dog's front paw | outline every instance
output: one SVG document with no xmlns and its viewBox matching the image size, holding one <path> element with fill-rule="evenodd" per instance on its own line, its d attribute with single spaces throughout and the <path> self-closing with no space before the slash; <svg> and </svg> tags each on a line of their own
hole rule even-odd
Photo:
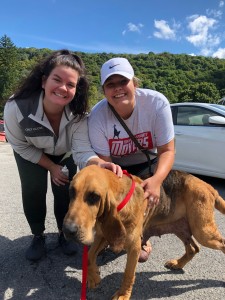
<svg viewBox="0 0 225 300">
<path fill-rule="evenodd" d="M 178 260 L 174 260 L 176 259 L 168 261 L 167 261 L 164 266 L 168 269 L 173 270 L 182 270 L 183 266 L 181 266 L 178 262 Z"/>
<path fill-rule="evenodd" d="M 94 270 L 96 271 L 89 272 L 91 271 L 89 269 L 87 279 L 88 288 L 96 288 L 99 284 L 101 281 L 100 275 L 98 269 Z"/>
<path fill-rule="evenodd" d="M 129 300 L 130 298 L 130 293 L 125 295 L 121 295 L 121 293 L 122 292 L 118 291 L 112 296 L 111 300 Z"/>
</svg>

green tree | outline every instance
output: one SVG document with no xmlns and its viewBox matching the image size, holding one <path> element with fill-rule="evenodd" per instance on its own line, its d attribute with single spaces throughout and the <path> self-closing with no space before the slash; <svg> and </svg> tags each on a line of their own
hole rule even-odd
<svg viewBox="0 0 225 300">
<path fill-rule="evenodd" d="M 101 88 L 98 89 L 96 85 L 91 84 L 90 86 L 89 95 L 89 107 L 90 109 L 98 102 L 105 97 L 104 96 L 102 89 L 101 91 Z"/>
<path fill-rule="evenodd" d="M 201 83 L 197 83 L 193 84 L 188 88 L 183 90 L 180 94 L 178 98 L 179 98 L 179 102 L 190 102 L 209 103 L 215 103 L 220 99 L 220 95 L 214 83 L 202 82 Z"/>
<path fill-rule="evenodd" d="M 225 96 L 225 88 L 224 88 L 220 90 L 220 98 L 224 98 Z"/>
<path fill-rule="evenodd" d="M 199 56 L 192 56 L 184 54 L 171 54 L 166 52 L 157 54 L 151 52 L 147 54 L 137 54 L 93 53 L 77 52 L 73 52 L 80 56 L 85 64 L 90 86 L 89 98 L 91 107 L 103 97 L 100 80 L 100 69 L 102 64 L 110 58 L 119 56 L 127 58 L 133 66 L 135 72 L 135 76 L 140 79 L 140 87 L 153 89 L 163 93 L 169 100 L 172 103 L 183 101 L 210 102 L 216 103 L 218 100 L 225 96 L 225 59 Z M 0 40 L 0 114 L 3 107 L 3 100 L 7 99 L 15 90 L 19 81 L 28 75 L 34 66 L 38 62 L 53 50 L 45 48 L 40 49 L 32 48 L 16 48 L 10 39 L 5 35 Z"/>
<path fill-rule="evenodd" d="M 19 71 L 17 67 L 18 65 L 18 60 L 17 49 L 13 43 L 10 38 L 5 35 L 0 39 L 0 105 L 3 106 L 3 100 L 7 99 L 13 92 L 15 88 L 18 79 L 18 73 Z"/>
</svg>

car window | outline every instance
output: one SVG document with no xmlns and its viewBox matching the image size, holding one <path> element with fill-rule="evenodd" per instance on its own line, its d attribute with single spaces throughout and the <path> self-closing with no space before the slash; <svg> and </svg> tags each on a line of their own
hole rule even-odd
<svg viewBox="0 0 225 300">
<path fill-rule="evenodd" d="M 205 126 L 210 125 L 209 122 L 209 118 L 210 116 L 214 116 L 218 115 L 216 113 L 205 108 L 193 106 L 179 106 L 177 110 L 177 125 L 184 125 L 201 126 Z"/>
</svg>

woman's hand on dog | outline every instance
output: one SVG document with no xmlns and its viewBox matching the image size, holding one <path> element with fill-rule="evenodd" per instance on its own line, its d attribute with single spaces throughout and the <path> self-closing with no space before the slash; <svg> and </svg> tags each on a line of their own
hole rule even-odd
<svg viewBox="0 0 225 300">
<path fill-rule="evenodd" d="M 99 157 L 97 158 L 95 157 L 91 159 L 87 162 L 87 166 L 90 165 L 95 164 L 102 168 L 110 170 L 114 173 L 119 177 L 121 177 L 123 176 L 123 172 L 121 167 L 118 165 L 112 162 L 110 157 L 99 155 Z"/>
<path fill-rule="evenodd" d="M 102 169 L 103 168 L 110 170 L 114 173 L 119 177 L 122 177 L 123 176 L 123 172 L 121 167 L 118 165 L 111 162 L 107 162 L 103 161 L 105 162 L 99 163 L 99 165 Z"/>
<path fill-rule="evenodd" d="M 148 178 L 141 183 L 142 188 L 143 186 L 144 192 L 144 199 L 148 198 L 148 206 L 151 207 L 158 205 L 160 196 L 160 188 L 161 184 L 152 176 L 153 177 Z"/>
</svg>

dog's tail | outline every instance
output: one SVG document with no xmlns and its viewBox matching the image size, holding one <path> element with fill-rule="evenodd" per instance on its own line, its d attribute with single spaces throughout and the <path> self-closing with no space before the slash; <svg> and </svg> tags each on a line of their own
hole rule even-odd
<svg viewBox="0 0 225 300">
<path fill-rule="evenodd" d="M 225 200 L 217 193 L 215 201 L 215 208 L 221 212 L 221 213 L 225 214 Z"/>
</svg>

